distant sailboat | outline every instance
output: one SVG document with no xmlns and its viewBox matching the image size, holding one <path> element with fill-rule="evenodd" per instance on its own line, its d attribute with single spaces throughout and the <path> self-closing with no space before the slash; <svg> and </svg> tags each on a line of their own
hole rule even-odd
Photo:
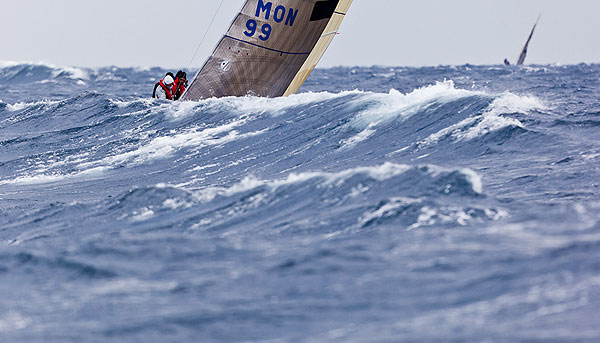
<svg viewBox="0 0 600 343">
<path fill-rule="evenodd" d="M 523 65 L 525 61 L 525 59 L 527 55 L 528 50 L 528 46 L 533 36 L 535 30 L 537 26 L 540 19 L 540 16 L 538 16 L 537 20 L 533 27 L 529 36 L 523 48 L 518 60 L 517 65 Z"/>
<path fill-rule="evenodd" d="M 254 95 L 268 97 L 287 96 L 297 91 L 315 67 L 336 34 L 353 0 L 279 0 L 275 1 L 259 0 L 246 0 L 241 12 L 234 19 L 229 29 L 189 86 L 182 98 L 184 100 L 196 100 L 214 97 Z"/>
<path fill-rule="evenodd" d="M 518 60 L 517 65 L 523 65 L 527 55 L 528 49 L 529 44 L 533 36 L 535 30 L 539 22 L 541 16 L 542 15 L 538 16 L 537 20 L 533 27 L 529 36 L 522 50 Z M 506 57 L 504 60 L 504 65 L 509 66 L 511 65 L 509 60 Z"/>
</svg>

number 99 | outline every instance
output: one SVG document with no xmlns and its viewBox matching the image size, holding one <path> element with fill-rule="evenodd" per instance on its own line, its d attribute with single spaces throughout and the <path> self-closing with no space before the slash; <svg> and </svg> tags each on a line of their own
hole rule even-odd
<svg viewBox="0 0 600 343">
<path fill-rule="evenodd" d="M 244 34 L 249 37 L 253 37 L 256 32 L 257 26 L 258 25 L 256 21 L 252 19 L 251 19 L 247 21 L 246 26 L 248 29 L 248 31 L 244 31 Z"/>
<path fill-rule="evenodd" d="M 261 30 L 263 34 L 259 36 L 260 39 L 264 41 L 267 41 L 269 38 L 271 34 L 272 28 L 270 24 L 264 24 L 261 29 Z"/>
<path fill-rule="evenodd" d="M 247 31 L 244 31 L 244 34 L 249 37 L 253 37 L 256 33 L 257 32 L 258 24 L 256 20 L 250 19 L 246 22 Z M 258 37 L 263 41 L 267 41 L 270 37 L 272 30 L 272 26 L 269 24 L 264 24 L 261 29 L 261 33 L 263 33 Z"/>
</svg>

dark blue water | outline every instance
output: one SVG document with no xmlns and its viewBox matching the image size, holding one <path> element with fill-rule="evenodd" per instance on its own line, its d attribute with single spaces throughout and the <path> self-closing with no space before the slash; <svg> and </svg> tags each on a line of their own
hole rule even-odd
<svg viewBox="0 0 600 343">
<path fill-rule="evenodd" d="M 88 69 L 19 64 L 0 67 L 0 313 L 0 342 L 599 342 L 600 269 L 600 65 L 513 67 L 488 66 L 335 68 L 315 71 L 297 96 L 286 98 L 229 98 L 180 103 L 149 100 L 153 84 L 167 70 L 110 68 Z"/>
</svg>

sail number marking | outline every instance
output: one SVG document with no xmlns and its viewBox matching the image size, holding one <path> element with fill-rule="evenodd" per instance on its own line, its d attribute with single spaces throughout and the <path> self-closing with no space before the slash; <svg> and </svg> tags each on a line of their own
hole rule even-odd
<svg viewBox="0 0 600 343">
<path fill-rule="evenodd" d="M 243 32 L 246 36 L 251 37 L 255 35 L 257 30 L 258 24 L 256 20 L 252 19 L 251 19 L 247 21 L 246 26 L 248 30 Z M 272 31 L 272 26 L 269 24 L 266 24 L 262 25 L 261 30 L 262 34 L 258 36 L 260 40 L 266 41 L 269 39 Z"/>
<path fill-rule="evenodd" d="M 273 2 L 264 3 L 263 0 L 258 0 L 257 11 L 256 9 L 255 17 L 261 18 L 262 15 L 265 20 L 272 20 L 279 24 L 285 21 L 284 25 L 292 27 L 299 11 L 292 8 L 287 9 L 281 5 L 276 6 L 273 10 Z M 243 33 L 249 37 L 253 37 L 259 30 L 260 35 L 257 37 L 263 41 L 267 41 L 270 37 L 273 29 L 271 24 L 265 23 L 261 26 L 260 31 L 258 27 L 259 25 L 255 19 L 249 19 L 246 23 L 247 30 Z"/>
</svg>

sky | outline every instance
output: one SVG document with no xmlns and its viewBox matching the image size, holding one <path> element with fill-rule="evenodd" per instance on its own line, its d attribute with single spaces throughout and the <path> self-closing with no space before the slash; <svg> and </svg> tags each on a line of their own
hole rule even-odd
<svg viewBox="0 0 600 343">
<path fill-rule="evenodd" d="M 420 66 L 480 64 L 500 64 L 506 56 L 514 63 L 538 15 L 542 15 L 538 28 L 530 46 L 527 64 L 571 64 L 600 62 L 600 0 L 355 0 L 340 31 L 318 67 L 347 66 Z M 173 1 L 141 0 L 0 0 L 0 61 L 45 63 L 62 66 L 96 67 L 100 66 L 184 68 L 201 66 L 242 6 L 244 0 L 224 0 L 221 9 L 217 11 L 221 0 L 183 0 Z M 208 26 L 216 12 L 213 26 Z M 206 32 L 206 39 L 200 42 Z"/>
</svg>

